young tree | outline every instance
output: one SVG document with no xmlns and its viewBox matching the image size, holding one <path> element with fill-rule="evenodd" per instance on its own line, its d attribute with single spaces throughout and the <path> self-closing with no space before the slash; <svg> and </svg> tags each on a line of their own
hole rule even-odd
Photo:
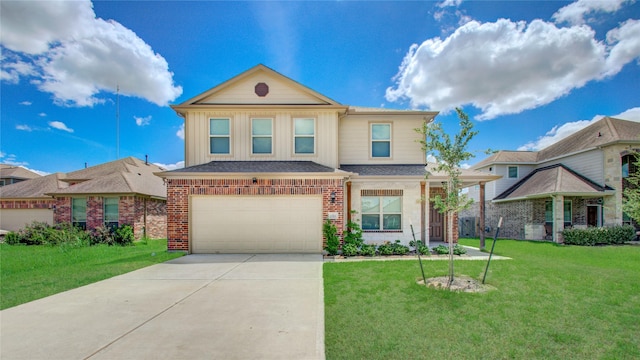
<svg viewBox="0 0 640 360">
<path fill-rule="evenodd" d="M 444 173 L 448 176 L 448 181 L 444 186 L 445 196 L 436 195 L 432 200 L 436 209 L 447 216 L 447 237 L 449 245 L 449 286 L 454 282 L 454 262 L 453 258 L 454 252 L 453 225 L 454 214 L 469 207 L 473 201 L 460 192 L 460 164 L 472 158 L 473 154 L 466 150 L 468 143 L 478 132 L 473 130 L 473 124 L 468 117 L 460 108 L 456 108 L 460 127 L 460 132 L 454 136 L 453 140 L 443 129 L 441 123 L 423 124 L 422 128 L 414 129 L 424 137 L 419 141 L 422 146 L 422 150 L 436 159 L 436 163 L 428 168 L 426 177 L 435 172 Z"/>
<path fill-rule="evenodd" d="M 629 163 L 628 176 L 625 180 L 626 181 L 625 188 L 623 192 L 623 211 L 637 223 L 640 223 L 640 153 L 635 153 L 634 159 L 633 163 Z"/>
</svg>

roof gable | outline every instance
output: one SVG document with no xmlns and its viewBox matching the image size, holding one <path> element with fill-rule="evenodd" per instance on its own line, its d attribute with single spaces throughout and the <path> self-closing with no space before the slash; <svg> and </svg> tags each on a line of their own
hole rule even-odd
<svg viewBox="0 0 640 360">
<path fill-rule="evenodd" d="M 47 193 L 68 187 L 68 184 L 62 180 L 65 175 L 61 173 L 55 173 L 49 175 L 35 178 L 12 184 L 0 187 L 0 198 L 5 199 L 18 199 L 41 198 L 48 198 Z"/>
<path fill-rule="evenodd" d="M 343 105 L 271 69 L 260 64 L 180 104 L 172 107 L 177 110 L 188 107 L 224 105 L 300 105 L 335 106 L 343 107 Z"/>
</svg>

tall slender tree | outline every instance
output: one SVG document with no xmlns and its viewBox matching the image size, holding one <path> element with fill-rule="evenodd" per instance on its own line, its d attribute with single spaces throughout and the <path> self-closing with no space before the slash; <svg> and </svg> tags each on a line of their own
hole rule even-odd
<svg viewBox="0 0 640 360">
<path fill-rule="evenodd" d="M 626 182 L 623 193 L 623 211 L 637 223 L 640 223 L 640 153 L 635 153 L 628 165 L 628 176 L 623 180 Z"/>
<path fill-rule="evenodd" d="M 428 164 L 427 178 L 433 173 L 444 173 L 448 176 L 448 180 L 444 186 L 445 196 L 436 195 L 432 200 L 436 210 L 446 215 L 447 223 L 447 238 L 449 246 L 449 286 L 454 282 L 454 262 L 453 258 L 454 252 L 453 225 L 454 214 L 469 207 L 473 201 L 461 193 L 460 180 L 461 170 L 460 165 L 474 156 L 466 149 L 469 142 L 478 132 L 473 130 L 473 124 L 461 108 L 456 108 L 459 121 L 460 130 L 452 139 L 444 130 L 439 122 L 429 124 L 425 122 L 422 127 L 414 130 L 423 135 L 419 141 L 428 157 L 433 156 L 436 160 L 435 164 Z"/>
</svg>

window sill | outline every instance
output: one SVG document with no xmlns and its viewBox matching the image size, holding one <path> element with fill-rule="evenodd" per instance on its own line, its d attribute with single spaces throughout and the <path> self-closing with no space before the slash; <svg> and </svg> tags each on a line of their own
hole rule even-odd
<svg viewBox="0 0 640 360">
<path fill-rule="evenodd" d="M 368 233 L 403 233 L 403 231 L 402 229 L 398 229 L 396 230 L 363 230 L 363 232 Z"/>
</svg>

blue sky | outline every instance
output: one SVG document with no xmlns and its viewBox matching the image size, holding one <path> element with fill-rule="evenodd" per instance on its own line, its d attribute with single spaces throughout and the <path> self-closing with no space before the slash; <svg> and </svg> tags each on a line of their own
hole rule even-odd
<svg viewBox="0 0 640 360">
<path fill-rule="evenodd" d="M 457 130 L 457 119 L 452 109 L 459 105 L 472 117 L 479 133 L 469 147 L 478 154 L 469 164 L 485 158 L 484 149 L 538 150 L 606 115 L 640 121 L 640 2 L 633 0 L 583 1 L 391 1 L 235 2 L 183 1 L 0 1 L 1 91 L 0 162 L 14 164 L 45 173 L 66 172 L 132 155 L 171 168 L 180 167 L 184 156 L 183 121 L 168 105 L 180 103 L 260 63 L 273 69 L 341 103 L 356 106 L 440 110 L 438 118 L 451 133 Z M 119 112 L 119 138 L 116 131 L 116 108 Z"/>
</svg>

